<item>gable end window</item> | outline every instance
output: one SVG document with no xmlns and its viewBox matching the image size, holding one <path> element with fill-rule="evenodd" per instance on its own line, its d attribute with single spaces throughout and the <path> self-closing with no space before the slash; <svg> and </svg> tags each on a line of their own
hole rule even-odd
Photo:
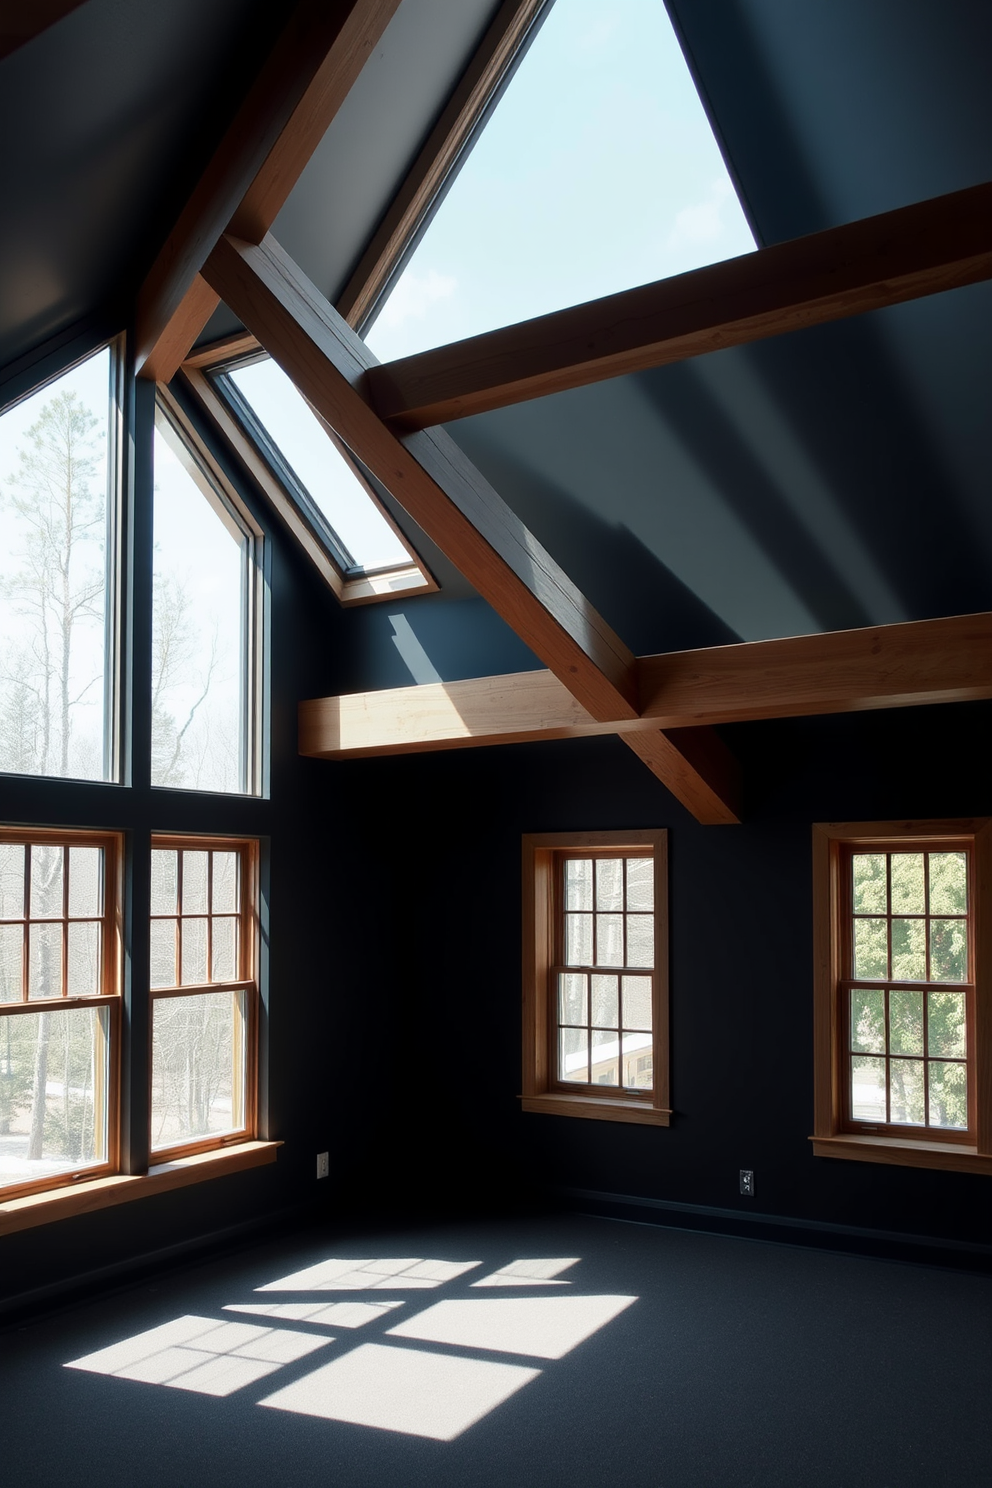
<svg viewBox="0 0 992 1488">
<path fill-rule="evenodd" d="M 533 834 L 523 838 L 524 1008 L 522 1105 L 525 1111 L 658 1125 L 668 1125 L 667 835 L 663 830 L 617 833 Z"/>
<path fill-rule="evenodd" d="M 815 1153 L 822 1156 L 992 1172 L 992 1127 L 989 963 L 992 824 L 982 821 L 818 825 L 814 830 L 815 986 Z"/>
</svg>

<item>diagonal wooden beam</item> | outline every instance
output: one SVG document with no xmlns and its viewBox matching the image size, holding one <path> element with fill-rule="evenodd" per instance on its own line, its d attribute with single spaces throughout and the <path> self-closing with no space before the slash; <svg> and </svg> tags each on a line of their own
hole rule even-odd
<svg viewBox="0 0 992 1488">
<path fill-rule="evenodd" d="M 55 24 L 81 5 L 84 0 L 5 0 L 0 13 L 0 59 L 9 55 Z"/>
<path fill-rule="evenodd" d="M 271 225 L 399 4 L 399 0 L 299 0 L 289 21 L 166 240 L 139 293 L 136 323 L 136 356 L 140 375 L 155 380 L 170 381 L 218 302 L 217 296 L 198 274 L 219 236 L 232 224 L 240 236 L 259 241 Z"/>
<path fill-rule="evenodd" d="M 850 316 L 992 277 L 992 184 L 985 184 L 838 227 L 376 367 L 368 376 L 373 403 L 382 416 L 407 429 L 422 428 L 591 383 Z"/>
</svg>

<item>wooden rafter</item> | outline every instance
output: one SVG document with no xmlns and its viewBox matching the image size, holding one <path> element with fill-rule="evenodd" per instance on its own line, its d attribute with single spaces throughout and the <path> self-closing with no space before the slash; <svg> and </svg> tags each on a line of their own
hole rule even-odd
<svg viewBox="0 0 992 1488">
<path fill-rule="evenodd" d="M 985 184 L 757 251 L 756 252 L 379 366 L 368 376 L 373 402 L 383 417 L 406 429 L 423 428 L 499 407 L 850 316 L 992 277 L 992 184 Z"/>
<path fill-rule="evenodd" d="M 84 0 L 11 0 L 4 4 L 0 13 L 0 60 L 12 53 L 55 24 L 80 6 Z"/>
<path fill-rule="evenodd" d="M 351 326 L 361 328 L 379 301 L 404 254 L 471 140 L 495 93 L 525 41 L 549 5 L 549 0 L 503 0 L 479 47 L 427 139 L 335 306 Z"/>
<path fill-rule="evenodd" d="M 259 241 L 271 225 L 397 7 L 399 0 L 299 0 L 287 25 L 204 172 L 153 265 L 138 297 L 136 336 L 137 362 L 142 377 L 170 381 L 219 301 L 199 273 L 216 240 L 231 226 L 243 237 Z"/>
</svg>

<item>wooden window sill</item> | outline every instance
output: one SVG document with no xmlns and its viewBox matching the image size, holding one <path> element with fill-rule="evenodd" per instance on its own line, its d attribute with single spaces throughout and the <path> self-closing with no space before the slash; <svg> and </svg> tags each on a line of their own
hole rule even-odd
<svg viewBox="0 0 992 1488">
<path fill-rule="evenodd" d="M 840 1134 L 829 1137 L 810 1137 L 815 1156 L 925 1168 L 951 1170 L 992 1175 L 992 1154 L 981 1153 L 973 1146 L 856 1134 Z"/>
<path fill-rule="evenodd" d="M 520 1096 L 522 1111 L 580 1118 L 669 1127 L 671 1118 L 671 1111 L 650 1106 L 640 1102 L 552 1093 Z"/>
<path fill-rule="evenodd" d="M 66 1218 L 110 1207 L 155 1194 L 206 1181 L 226 1174 L 273 1163 L 282 1142 L 249 1141 L 152 1166 L 144 1175 L 114 1175 L 0 1203 L 0 1236 Z"/>
</svg>

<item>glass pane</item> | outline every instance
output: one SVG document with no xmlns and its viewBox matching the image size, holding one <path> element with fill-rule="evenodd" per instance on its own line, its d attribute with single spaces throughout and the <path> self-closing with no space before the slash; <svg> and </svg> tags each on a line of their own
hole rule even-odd
<svg viewBox="0 0 992 1488">
<path fill-rule="evenodd" d="M 63 913 L 63 847 L 45 844 L 34 844 L 31 849 L 30 914 L 32 918 L 46 918 L 61 917 Z"/>
<path fill-rule="evenodd" d="M 596 908 L 600 911 L 619 911 L 624 908 L 623 873 L 623 859 L 601 859 L 595 861 L 596 891 Z"/>
<path fill-rule="evenodd" d="M 107 778 L 104 727 L 109 680 L 104 669 L 107 650 L 106 562 L 108 525 L 110 351 L 103 350 L 0 416 L 0 482 L 4 489 L 4 539 L 0 553 L 0 631 L 4 638 L 3 668 L 0 677 L 0 769 L 21 773 L 102 780 Z"/>
<path fill-rule="evenodd" d="M 32 1000 L 59 997 L 62 993 L 62 923 L 31 924 L 29 932 L 29 996 Z"/>
<path fill-rule="evenodd" d="M 248 543 L 218 498 L 208 499 L 206 477 L 196 479 L 171 445 L 163 427 L 156 427 L 154 446 L 155 493 L 154 506 L 152 781 L 153 785 L 238 793 L 246 788 L 243 731 L 243 704 L 246 681 L 242 650 L 247 620 L 242 582 Z"/>
<path fill-rule="evenodd" d="M 923 1016 L 923 992 L 892 990 L 889 995 L 890 1052 L 898 1054 L 924 1054 Z"/>
<path fill-rule="evenodd" d="M 596 964 L 603 966 L 619 966 L 624 964 L 623 927 L 623 914 L 596 914 Z"/>
<path fill-rule="evenodd" d="M 558 981 L 559 995 L 558 1021 L 562 1024 L 585 1024 L 587 1020 L 587 976 L 581 973 L 559 973 Z"/>
<path fill-rule="evenodd" d="M 627 965 L 634 967 L 654 967 L 654 914 L 648 915 L 632 914 L 627 917 Z"/>
<path fill-rule="evenodd" d="M 562 1028 L 559 1032 L 559 1058 L 558 1077 L 559 1081 L 587 1083 L 588 1079 L 588 1034 L 584 1029 Z"/>
<path fill-rule="evenodd" d="M 0 1002 L 22 1001 L 23 949 L 24 932 L 21 925 L 8 925 L 0 925 Z"/>
<path fill-rule="evenodd" d="M 652 977 L 624 976 L 622 980 L 622 1009 L 623 1025 L 626 1029 L 651 1031 L 652 1025 Z"/>
<path fill-rule="evenodd" d="M 206 914 L 208 909 L 208 884 L 207 877 L 208 853 L 204 851 L 195 851 L 185 850 L 182 856 L 182 903 L 181 907 L 183 915 L 198 914 Z"/>
<path fill-rule="evenodd" d="M 78 922 L 68 925 L 67 984 L 67 992 L 70 997 L 99 995 L 102 990 L 100 983 L 100 952 L 101 926 L 100 922 Z"/>
<path fill-rule="evenodd" d="M 886 1119 L 885 1058 L 855 1057 L 851 1061 L 851 1112 L 853 1120 L 884 1123 Z"/>
<path fill-rule="evenodd" d="M 154 915 L 175 914 L 178 908 L 178 854 L 175 850 L 153 849 L 151 856 L 151 913 Z"/>
<path fill-rule="evenodd" d="M 623 1079 L 624 1086 L 628 1088 L 645 1089 L 653 1089 L 653 1058 L 652 1041 L 649 1035 L 642 1033 L 625 1033 L 622 1042 L 622 1054 L 624 1074 Z"/>
<path fill-rule="evenodd" d="M 891 858 L 891 909 L 893 914 L 922 915 L 926 910 L 924 874 L 924 853 L 892 853 Z"/>
<path fill-rule="evenodd" d="M 627 901 L 626 908 L 630 911 L 654 912 L 654 863 L 652 858 L 627 859 Z"/>
<path fill-rule="evenodd" d="M 926 921 L 922 919 L 911 919 L 893 918 L 892 923 L 892 978 L 899 980 L 926 980 Z"/>
<path fill-rule="evenodd" d="M 169 998 L 153 1002 L 152 1093 L 152 1148 L 159 1149 L 238 1129 L 243 1125 L 242 994 L 223 992 Z"/>
<path fill-rule="evenodd" d="M 592 890 L 593 878 L 592 860 L 584 859 L 566 859 L 565 866 L 566 909 L 571 910 L 593 911 L 593 894 Z"/>
<path fill-rule="evenodd" d="M 928 1031 L 930 1055 L 965 1058 L 966 1052 L 966 1024 L 965 997 L 963 993 L 931 992 L 928 996 L 928 1008 L 929 1026 Z"/>
<path fill-rule="evenodd" d="M 967 914 L 967 855 L 962 852 L 949 853 L 929 853 L 930 893 L 930 914 L 935 915 Z"/>
<path fill-rule="evenodd" d="M 924 1078 L 924 1062 L 920 1060 L 892 1059 L 890 1063 L 890 1121 L 896 1124 L 924 1125 L 925 1121 Z"/>
<path fill-rule="evenodd" d="M 859 854 L 852 855 L 853 906 L 855 914 L 886 914 L 887 908 L 886 855 L 882 854 Z"/>
<path fill-rule="evenodd" d="M 24 845 L 8 844 L 0 844 L 0 919 L 20 918 L 24 913 Z"/>
<path fill-rule="evenodd" d="M 181 924 L 181 984 L 186 985 L 202 983 L 208 981 L 207 964 L 207 919 L 182 919 Z"/>
<path fill-rule="evenodd" d="M 592 916 L 587 914 L 567 914 L 566 918 L 566 933 L 565 964 L 570 965 L 592 965 Z"/>
<path fill-rule="evenodd" d="M 931 944 L 931 980 L 951 982 L 964 981 L 967 976 L 967 920 L 934 919 L 930 921 Z"/>
<path fill-rule="evenodd" d="M 70 916 L 87 917 L 99 917 L 103 912 L 103 849 L 97 848 L 71 846 L 69 850 L 69 871 L 68 912 Z"/>
<path fill-rule="evenodd" d="M 858 988 L 853 988 L 850 993 L 851 1015 L 851 1051 L 858 1053 L 885 1053 L 885 1007 L 883 991 Z"/>
<path fill-rule="evenodd" d="M 357 565 L 372 569 L 409 561 L 406 550 L 294 384 L 276 363 L 267 357 L 248 366 L 232 369 L 227 375 L 246 399 L 263 429 Z"/>
<path fill-rule="evenodd" d="M 105 1008 L 63 1009 L 2 1019 L 0 1038 L 0 1185 L 23 1184 L 107 1161 L 108 1020 Z"/>
<path fill-rule="evenodd" d="M 883 919 L 855 919 L 854 924 L 854 977 L 868 979 L 884 979 L 888 973 L 888 940 L 887 921 Z"/>
<path fill-rule="evenodd" d="M 929 1121 L 932 1126 L 945 1128 L 966 1129 L 968 1124 L 967 1097 L 967 1070 L 964 1064 L 935 1061 L 929 1064 Z"/>
<path fill-rule="evenodd" d="M 223 852 L 215 851 L 212 855 L 212 908 L 214 913 L 234 913 L 239 909 L 238 896 L 238 882 L 239 854 L 232 852 Z"/>
<path fill-rule="evenodd" d="M 600 1030 L 592 1030 L 592 1054 L 591 1079 L 593 1084 L 617 1087 L 619 1083 L 620 1050 L 618 1033 Z"/>
<path fill-rule="evenodd" d="M 591 1023 L 602 1028 L 617 1029 L 619 1025 L 618 977 L 609 975 L 592 975 L 592 1010 Z"/>
<path fill-rule="evenodd" d="M 217 917 L 212 920 L 212 963 L 211 981 L 234 980 L 238 978 L 237 945 L 238 918 Z"/>
<path fill-rule="evenodd" d="M 171 920 L 152 920 L 150 927 L 150 984 L 153 988 L 177 985 L 176 950 L 177 921 Z"/>
</svg>

